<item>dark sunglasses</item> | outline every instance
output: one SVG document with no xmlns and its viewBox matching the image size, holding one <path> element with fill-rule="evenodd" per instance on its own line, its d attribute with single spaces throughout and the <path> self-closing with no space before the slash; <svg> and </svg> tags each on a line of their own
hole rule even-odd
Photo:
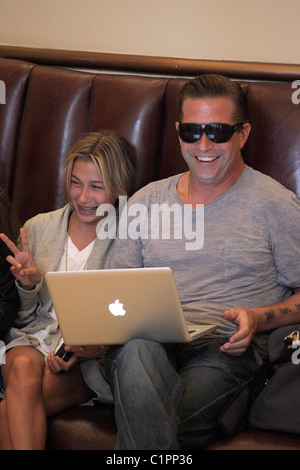
<svg viewBox="0 0 300 470">
<path fill-rule="evenodd" d="M 181 123 L 180 121 L 178 129 L 179 135 L 182 141 L 186 143 L 194 143 L 200 140 L 204 132 L 210 141 L 216 143 L 224 143 L 229 141 L 234 133 L 244 124 L 243 122 L 233 125 L 222 123 L 199 124 L 191 123 Z"/>
</svg>

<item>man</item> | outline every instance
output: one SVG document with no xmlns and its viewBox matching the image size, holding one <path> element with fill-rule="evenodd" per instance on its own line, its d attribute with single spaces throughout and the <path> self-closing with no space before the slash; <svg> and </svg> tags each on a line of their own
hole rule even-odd
<svg viewBox="0 0 300 470">
<path fill-rule="evenodd" d="M 241 152 L 250 132 L 250 125 L 247 121 L 245 96 L 238 84 L 218 75 L 203 75 L 185 84 L 179 95 L 179 122 L 176 123 L 182 154 L 189 167 L 188 172 L 149 185 L 137 192 L 128 203 L 144 204 L 148 209 L 148 218 L 140 229 L 140 236 L 116 240 L 111 268 L 158 266 L 170 266 L 173 271 L 186 318 L 190 321 L 217 325 L 216 331 L 188 344 L 162 345 L 155 342 L 139 340 L 131 341 L 124 346 L 111 348 L 107 355 L 106 370 L 115 401 L 115 413 L 118 430 L 116 449 L 197 449 L 213 440 L 222 433 L 218 419 L 225 406 L 237 392 L 246 386 L 265 358 L 267 334 L 260 332 L 279 325 L 283 317 L 279 312 L 286 311 L 291 323 L 300 318 L 300 224 L 300 201 L 295 195 L 270 178 L 245 166 Z M 185 204 L 192 205 L 193 223 L 200 208 L 197 204 L 204 204 L 204 242 L 201 249 L 187 250 L 184 236 L 180 239 L 170 235 L 170 239 L 151 237 L 151 204 L 180 204 L 183 212 Z"/>
</svg>

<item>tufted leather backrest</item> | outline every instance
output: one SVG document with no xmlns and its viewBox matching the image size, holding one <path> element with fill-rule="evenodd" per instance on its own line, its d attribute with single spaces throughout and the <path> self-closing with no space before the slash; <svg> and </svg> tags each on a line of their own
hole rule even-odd
<svg viewBox="0 0 300 470">
<path fill-rule="evenodd" d="M 65 158 L 74 142 L 86 132 L 105 128 L 119 131 L 136 146 L 138 159 L 137 189 L 151 181 L 169 176 L 186 170 L 186 165 L 181 155 L 175 124 L 178 119 L 177 96 L 186 79 L 182 78 L 150 77 L 143 76 L 88 73 L 40 65 L 9 59 L 0 59 L 0 79 L 6 83 L 6 104 L 0 104 L 0 183 L 9 193 L 15 210 L 22 222 L 38 213 L 56 209 L 64 204 L 60 179 Z M 300 105 L 293 104 L 291 83 L 243 82 L 242 86 L 247 96 L 250 121 L 253 129 L 244 150 L 245 163 L 271 176 L 300 195 Z"/>
<path fill-rule="evenodd" d="M 5 83 L 5 104 L 0 104 L 0 186 L 4 187 L 10 195 L 13 182 L 13 177 L 15 162 L 15 156 L 17 148 L 21 122 L 22 118 L 28 79 L 33 65 L 22 61 L 8 60 L 0 60 L 0 79 Z"/>
<path fill-rule="evenodd" d="M 292 92 L 291 83 L 258 83 L 249 83 L 246 94 L 248 102 L 248 113 L 252 128 L 248 141 L 245 147 L 244 159 L 247 164 L 279 181 L 284 185 L 295 192 L 300 196 L 300 104 L 297 105 L 292 102 Z"/>
<path fill-rule="evenodd" d="M 100 128 L 112 129 L 121 133 L 136 147 L 138 160 L 136 189 L 157 178 L 158 174 L 157 170 L 160 157 L 163 139 L 164 103 L 164 97 L 167 78 L 154 78 L 139 76 L 98 75 L 95 79 L 92 88 L 89 131 L 94 131 Z"/>
</svg>

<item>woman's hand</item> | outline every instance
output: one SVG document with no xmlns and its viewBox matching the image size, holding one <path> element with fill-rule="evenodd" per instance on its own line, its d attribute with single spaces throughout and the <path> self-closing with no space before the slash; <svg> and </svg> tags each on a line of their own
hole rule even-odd
<svg viewBox="0 0 300 470">
<path fill-rule="evenodd" d="M 66 362 L 58 356 L 57 356 L 52 352 L 48 355 L 47 359 L 47 363 L 52 373 L 57 374 L 61 372 L 67 371 L 73 367 L 78 361 L 78 356 L 74 354 L 70 359 Z"/>
<path fill-rule="evenodd" d="M 6 259 L 11 265 L 10 269 L 12 273 L 15 277 L 25 289 L 33 289 L 38 282 L 40 282 L 42 275 L 40 271 L 36 265 L 33 257 L 29 249 L 28 241 L 25 230 L 21 227 L 20 233 L 23 250 L 24 251 L 20 251 L 14 243 L 4 234 L 0 234 L 0 238 L 7 246 L 13 254 L 15 256 L 9 255 Z"/>
<path fill-rule="evenodd" d="M 75 346 L 73 347 L 69 346 L 65 346 L 65 351 L 74 353 L 68 361 L 66 362 L 58 356 L 52 352 L 48 355 L 47 359 L 47 363 L 52 373 L 57 374 L 64 371 L 67 371 L 77 363 L 80 357 L 91 358 L 96 357 L 107 350 L 110 346 L 100 345 L 94 346 Z"/>
</svg>

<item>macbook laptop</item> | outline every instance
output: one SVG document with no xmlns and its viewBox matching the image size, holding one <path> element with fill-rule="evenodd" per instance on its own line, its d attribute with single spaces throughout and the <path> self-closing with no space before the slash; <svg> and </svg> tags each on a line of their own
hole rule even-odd
<svg viewBox="0 0 300 470">
<path fill-rule="evenodd" d="M 173 274 L 171 269 L 166 267 L 153 268 L 114 269 L 65 272 L 48 272 L 45 277 L 65 343 L 71 346 L 104 344 L 108 345 L 123 344 L 132 339 L 138 338 L 152 340 L 163 343 L 176 342 L 187 342 L 212 331 L 217 327 L 213 325 L 188 325 L 184 317 Z"/>
</svg>

